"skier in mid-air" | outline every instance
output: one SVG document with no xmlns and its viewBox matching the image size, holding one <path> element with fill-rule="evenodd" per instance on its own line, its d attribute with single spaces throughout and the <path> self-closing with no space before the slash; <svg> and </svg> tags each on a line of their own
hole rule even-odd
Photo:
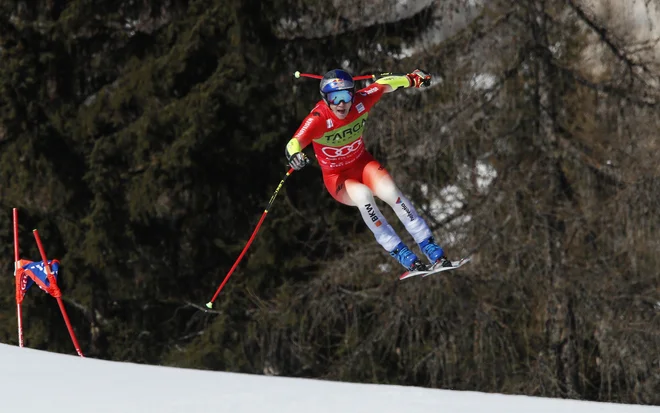
<svg viewBox="0 0 660 413">
<path fill-rule="evenodd" d="M 300 170 L 308 164 L 309 160 L 302 150 L 311 143 L 322 171 L 325 186 L 333 198 L 343 204 L 357 207 L 365 223 L 373 233 L 378 243 L 409 271 L 425 270 L 432 268 L 452 266 L 441 247 L 437 245 L 427 224 L 417 213 L 409 199 L 404 196 L 384 167 L 366 150 L 362 137 L 368 114 L 375 103 L 385 94 L 401 88 L 430 86 L 431 75 L 419 70 L 403 75 L 386 74 L 378 78 L 370 85 L 356 92 L 353 77 L 344 70 L 336 69 L 326 73 L 319 84 L 322 98 L 305 119 L 285 148 L 286 159 L 293 170 Z M 405 244 L 386 220 L 374 201 L 374 195 L 388 204 L 394 211 L 430 262 L 430 266 L 425 265 Z"/>
</svg>

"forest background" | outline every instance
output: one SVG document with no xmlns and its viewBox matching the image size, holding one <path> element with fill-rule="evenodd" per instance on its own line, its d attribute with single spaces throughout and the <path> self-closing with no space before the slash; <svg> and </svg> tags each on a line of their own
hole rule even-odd
<svg viewBox="0 0 660 413">
<path fill-rule="evenodd" d="M 660 117 L 659 1 L 655 0 L 440 0 L 351 2 L 343 0 L 74 0 L 1 1 L 0 6 L 0 269 L 0 342 L 17 344 L 11 220 L 12 207 L 20 209 L 22 258 L 40 259 L 30 229 L 38 228 L 49 256 L 60 259 L 64 301 L 85 355 L 103 359 L 238 372 L 660 405 L 660 168 L 658 160 Z M 319 98 L 317 81 L 293 78 L 294 70 L 321 74 L 337 66 L 358 74 L 427 70 L 435 76 L 431 88 L 387 94 L 371 113 L 364 139 L 431 226 L 452 259 L 471 254 L 474 262 L 449 276 L 396 281 L 400 270 L 374 240 L 355 209 L 338 204 L 325 192 L 316 163 L 290 176 L 247 255 L 209 312 L 202 310 L 241 251 L 286 168 L 283 147 Z M 74 353 L 55 300 L 34 289 L 24 303 L 26 346 L 57 352 Z M 403 230 L 386 208 L 382 208 L 397 229 Z"/>
</svg>

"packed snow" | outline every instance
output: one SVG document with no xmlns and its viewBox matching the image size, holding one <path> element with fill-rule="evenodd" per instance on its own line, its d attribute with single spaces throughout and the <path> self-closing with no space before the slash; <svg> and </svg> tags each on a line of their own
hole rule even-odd
<svg viewBox="0 0 660 413">
<path fill-rule="evenodd" d="M 362 384 L 185 369 L 98 360 L 0 344 L 0 412 L 37 413 L 198 413 L 224 412 L 239 413 L 352 413 L 414 413 L 418 412 L 467 413 L 554 413 L 559 412 L 602 413 L 659 413 L 660 407 L 601 403 L 460 391 L 456 391 L 389 385 Z"/>
</svg>

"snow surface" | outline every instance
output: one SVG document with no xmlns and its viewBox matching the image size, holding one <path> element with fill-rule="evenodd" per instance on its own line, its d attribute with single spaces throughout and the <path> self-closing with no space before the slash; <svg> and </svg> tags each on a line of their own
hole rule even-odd
<svg viewBox="0 0 660 413">
<path fill-rule="evenodd" d="M 468 413 L 543 413 L 574 412 L 587 413 L 660 412 L 660 407 L 600 403 L 431 389 L 386 385 L 360 384 L 206 371 L 115 362 L 66 355 L 0 344 L 0 412 L 31 413 L 130 413 L 134 412 L 181 413 L 243 412 L 248 413 L 351 413 L 413 413 L 417 412 Z"/>
</svg>

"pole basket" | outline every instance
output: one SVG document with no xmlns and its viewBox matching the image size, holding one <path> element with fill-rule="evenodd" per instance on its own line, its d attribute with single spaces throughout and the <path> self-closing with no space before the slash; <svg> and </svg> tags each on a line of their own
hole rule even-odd
<svg viewBox="0 0 660 413">
<path fill-rule="evenodd" d="M 57 282 L 60 264 L 58 260 L 48 260 L 42 243 L 37 230 L 32 230 L 42 259 L 41 261 L 33 261 L 20 258 L 20 252 L 18 232 L 18 211 L 14 207 L 13 212 L 14 246 L 14 258 L 15 294 L 17 309 L 19 346 L 24 347 L 22 315 L 22 304 L 27 292 L 33 285 L 37 285 L 40 289 L 56 299 L 77 354 L 81 357 L 84 357 L 82 353 L 65 308 L 62 301 L 62 294 Z"/>
</svg>

